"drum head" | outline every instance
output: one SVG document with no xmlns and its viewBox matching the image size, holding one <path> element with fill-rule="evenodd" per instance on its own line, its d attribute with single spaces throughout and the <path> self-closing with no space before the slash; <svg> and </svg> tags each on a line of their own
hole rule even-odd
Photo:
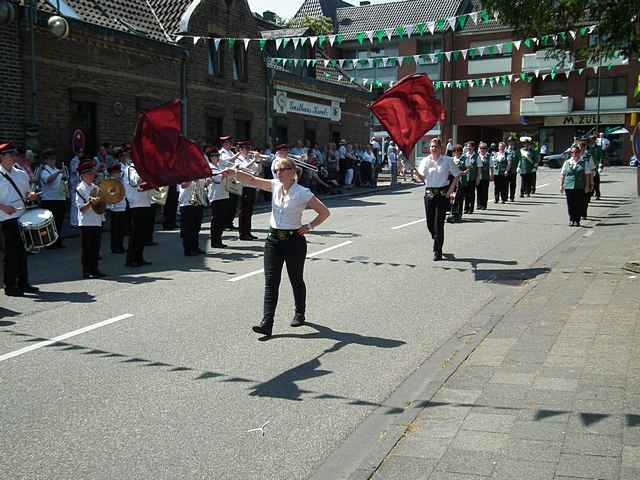
<svg viewBox="0 0 640 480">
<path fill-rule="evenodd" d="M 51 211 L 44 209 L 37 208 L 29 210 L 22 215 L 19 220 L 20 224 L 26 227 L 33 226 L 38 226 L 43 224 L 53 219 L 53 215 Z"/>
</svg>

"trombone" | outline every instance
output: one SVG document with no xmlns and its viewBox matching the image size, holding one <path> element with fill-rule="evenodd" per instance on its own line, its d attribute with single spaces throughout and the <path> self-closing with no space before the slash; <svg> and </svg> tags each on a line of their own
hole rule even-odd
<svg viewBox="0 0 640 480">
<path fill-rule="evenodd" d="M 291 154 L 287 154 L 289 159 L 294 161 L 294 162 L 298 167 L 310 170 L 315 173 L 319 172 L 318 171 L 318 167 L 314 165 L 305 161 L 303 159 L 307 158 L 306 155 L 301 155 L 299 156 Z"/>
</svg>

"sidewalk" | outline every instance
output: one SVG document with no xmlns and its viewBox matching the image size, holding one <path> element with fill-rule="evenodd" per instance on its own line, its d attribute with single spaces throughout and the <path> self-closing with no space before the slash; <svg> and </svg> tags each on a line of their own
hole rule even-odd
<svg viewBox="0 0 640 480">
<path fill-rule="evenodd" d="M 413 402 L 414 415 L 403 425 L 404 433 L 383 461 L 362 469 L 351 478 L 453 480 L 568 480 L 582 478 L 616 480 L 640 480 L 640 294 L 640 277 L 622 268 L 627 261 L 640 259 L 640 247 L 633 243 L 640 237 L 640 201 L 621 207 L 593 229 L 577 229 L 573 237 L 543 258 L 537 266 L 551 268 L 550 272 L 531 285 L 520 300 L 483 332 L 468 329 L 459 333 L 458 342 L 477 343 L 466 352 L 466 358 L 450 376 L 432 390 L 435 394 Z"/>
</svg>

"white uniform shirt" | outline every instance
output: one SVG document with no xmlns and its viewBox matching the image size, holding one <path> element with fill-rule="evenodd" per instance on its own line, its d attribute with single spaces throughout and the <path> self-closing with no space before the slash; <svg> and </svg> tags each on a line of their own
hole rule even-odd
<svg viewBox="0 0 640 480">
<path fill-rule="evenodd" d="M 126 194 L 121 201 L 114 204 L 110 204 L 106 207 L 110 210 L 114 212 L 122 212 L 126 211 Z M 123 180 L 124 175 L 123 170 L 119 174 L 110 176 L 112 179 L 119 180 L 124 185 L 124 178 Z M 121 166 L 121 169 L 125 169 L 124 166 Z"/>
<path fill-rule="evenodd" d="M 373 153 L 369 153 L 368 151 L 364 151 L 360 156 L 361 160 L 364 162 L 370 163 L 374 163 L 375 161 L 375 157 Z"/>
<path fill-rule="evenodd" d="M 421 159 L 417 170 L 420 175 L 424 177 L 425 181 L 425 186 L 428 188 L 435 188 L 448 187 L 449 183 L 449 174 L 457 178 L 460 174 L 459 170 L 452 158 L 444 155 L 441 155 L 437 161 L 433 161 L 431 155 L 430 155 Z"/>
<path fill-rule="evenodd" d="M 138 185 L 143 181 L 135 169 L 133 165 L 129 165 L 126 170 L 124 177 L 124 184 L 127 201 L 128 200 L 130 208 L 140 208 L 149 207 L 151 204 L 147 191 L 138 191 Z"/>
<path fill-rule="evenodd" d="M 83 180 L 78 186 L 75 191 L 76 199 L 76 203 L 78 207 L 78 223 L 80 227 L 87 226 L 102 226 L 103 219 L 103 215 L 98 215 L 91 207 L 82 213 L 81 209 L 89 203 L 89 199 L 93 190 L 96 186 L 92 184 L 88 184 Z"/>
<path fill-rule="evenodd" d="M 398 157 L 396 152 L 394 148 L 389 148 L 387 153 L 387 157 L 389 165 L 389 166 L 393 165 L 397 163 Z"/>
<path fill-rule="evenodd" d="M 0 210 L 0 222 L 20 217 L 25 211 L 25 206 L 19 195 L 8 180 L 2 175 L 0 175 L 0 204 L 10 206 L 20 210 L 8 216 L 5 212 Z M 6 171 L 0 164 L 0 172 L 9 176 L 14 182 L 24 197 L 29 193 L 30 188 L 29 175 L 21 169 L 14 166 L 10 172 Z"/>
<path fill-rule="evenodd" d="M 231 160 L 235 155 L 234 153 L 224 148 L 223 148 L 219 150 L 220 159 L 223 163 L 223 166 L 225 161 Z"/>
<path fill-rule="evenodd" d="M 308 203 L 315 195 L 307 188 L 301 186 L 297 183 L 293 183 L 285 196 L 282 191 L 282 183 L 278 180 L 272 180 L 272 211 L 270 221 L 271 228 L 286 230 L 298 230 L 302 225 L 302 215 Z"/>
<path fill-rule="evenodd" d="M 62 173 L 58 174 L 52 182 L 48 183 L 49 178 L 55 175 L 59 170 L 56 168 L 45 165 L 40 169 L 39 181 L 42 194 L 41 195 L 41 199 L 47 201 L 62 201 L 66 200 L 65 196 L 62 190 L 63 177 Z"/>
</svg>

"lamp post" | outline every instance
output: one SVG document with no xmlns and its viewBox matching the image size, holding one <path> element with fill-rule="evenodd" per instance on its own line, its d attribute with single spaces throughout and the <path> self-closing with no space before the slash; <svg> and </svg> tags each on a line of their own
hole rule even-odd
<svg viewBox="0 0 640 480">
<path fill-rule="evenodd" d="M 37 53 L 35 32 L 37 21 L 37 0 L 29 0 L 27 9 L 26 26 L 30 36 L 31 58 L 31 117 L 30 124 L 25 127 L 25 141 L 26 147 L 34 150 L 38 149 L 39 126 L 38 109 L 38 94 L 37 71 L 37 66 L 36 57 Z"/>
</svg>

